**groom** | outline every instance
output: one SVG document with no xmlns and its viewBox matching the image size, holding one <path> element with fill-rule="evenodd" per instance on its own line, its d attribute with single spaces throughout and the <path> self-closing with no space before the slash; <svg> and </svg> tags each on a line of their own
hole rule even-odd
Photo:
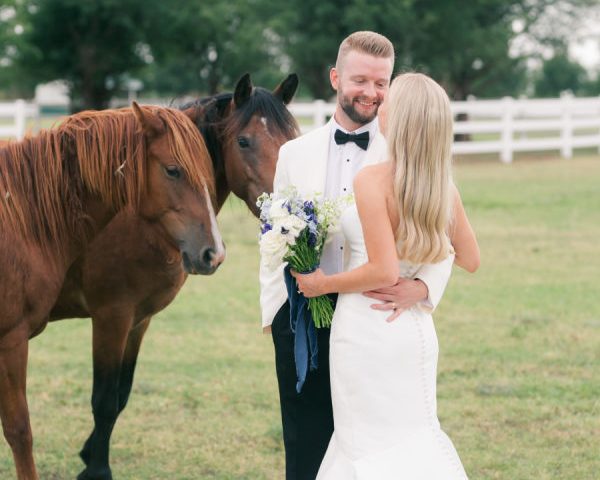
<svg viewBox="0 0 600 480">
<path fill-rule="evenodd" d="M 368 163 L 385 160 L 387 149 L 385 140 L 379 132 L 376 115 L 390 84 L 394 63 L 394 47 L 387 38 L 374 32 L 354 32 L 340 44 L 335 67 L 330 70 L 331 85 L 337 93 L 336 109 L 333 117 L 326 125 L 281 146 L 274 182 L 274 192 L 293 184 L 303 198 L 320 191 L 329 199 L 352 193 L 353 179 L 358 170 Z M 274 345 L 286 457 L 286 480 L 314 480 L 333 431 L 333 422 L 329 376 L 329 328 L 318 329 L 318 369 L 308 373 L 300 394 L 296 392 L 296 371 L 294 357 L 294 336 L 290 327 L 290 313 L 282 267 L 273 272 L 261 264 L 260 279 L 261 293 L 262 323 L 265 330 L 271 328 Z M 450 274 L 451 260 L 435 265 L 424 265 L 418 273 L 417 279 L 400 279 L 396 285 L 383 291 L 369 292 L 370 297 L 383 300 L 372 308 L 390 310 L 391 316 L 398 316 L 401 310 L 420 303 L 423 308 L 433 309 L 440 299 Z M 327 275 L 342 271 L 344 255 L 343 235 L 339 234 L 334 236 L 324 249 L 320 266 Z"/>
</svg>

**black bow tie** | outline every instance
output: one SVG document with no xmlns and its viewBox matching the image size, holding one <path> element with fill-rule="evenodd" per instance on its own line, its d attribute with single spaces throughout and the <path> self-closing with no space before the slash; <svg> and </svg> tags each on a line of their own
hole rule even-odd
<svg viewBox="0 0 600 480">
<path fill-rule="evenodd" d="M 366 151 L 368 147 L 369 141 L 369 131 L 366 131 L 359 134 L 346 133 L 338 129 L 337 128 L 334 135 L 334 139 L 337 145 L 348 143 L 346 142 L 354 142 L 357 146 Z"/>
</svg>

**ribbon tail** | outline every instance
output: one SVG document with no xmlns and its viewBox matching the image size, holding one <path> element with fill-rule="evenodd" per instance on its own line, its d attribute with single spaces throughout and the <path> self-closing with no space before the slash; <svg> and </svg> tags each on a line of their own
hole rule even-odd
<svg viewBox="0 0 600 480">
<path fill-rule="evenodd" d="M 304 320 L 304 315 L 306 308 L 306 302 L 305 302 L 299 306 L 298 313 L 298 320 L 296 324 L 296 331 L 294 341 L 294 353 L 297 377 L 296 392 L 300 393 L 306 379 L 308 367 L 309 354 L 307 342 L 307 326 Z"/>
<path fill-rule="evenodd" d="M 317 334 L 317 330 L 311 315 L 309 311 L 306 312 L 308 327 L 307 331 L 308 343 L 308 348 L 310 356 L 310 360 L 309 367 L 311 371 L 318 369 L 318 349 Z"/>
</svg>

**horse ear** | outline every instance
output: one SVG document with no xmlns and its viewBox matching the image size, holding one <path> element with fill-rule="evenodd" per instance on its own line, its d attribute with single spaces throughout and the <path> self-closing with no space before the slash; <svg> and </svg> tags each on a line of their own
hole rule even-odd
<svg viewBox="0 0 600 480">
<path fill-rule="evenodd" d="M 165 133 L 165 127 L 161 119 L 155 114 L 147 109 L 145 110 L 138 105 L 136 101 L 132 101 L 132 110 L 137 120 L 140 124 L 145 135 L 149 137 L 155 137 Z"/>
<path fill-rule="evenodd" d="M 274 90 L 273 95 L 281 99 L 285 105 L 289 104 L 293 97 L 297 89 L 299 81 L 296 73 L 292 73 L 277 86 Z"/>
<path fill-rule="evenodd" d="M 250 73 L 246 73 L 239 79 L 236 85 L 233 98 L 236 108 L 240 107 L 248 100 L 252 93 L 253 87 L 250 77 Z"/>
<path fill-rule="evenodd" d="M 183 112 L 187 117 L 191 119 L 194 124 L 196 124 L 199 118 L 203 112 L 203 110 L 201 106 L 191 106 L 193 107 L 186 108 Z"/>
</svg>

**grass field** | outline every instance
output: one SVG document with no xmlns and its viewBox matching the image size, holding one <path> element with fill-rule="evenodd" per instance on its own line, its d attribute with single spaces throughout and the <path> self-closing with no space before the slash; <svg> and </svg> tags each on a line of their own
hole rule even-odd
<svg viewBox="0 0 600 480">
<path fill-rule="evenodd" d="M 586 156 L 567 161 L 541 157 L 504 166 L 498 162 L 462 162 L 455 167 L 455 175 L 482 249 L 482 266 L 474 276 L 456 269 L 443 301 L 435 315 L 440 345 L 438 409 L 442 425 L 454 442 L 471 479 L 593 480 L 600 477 L 600 304 L 598 298 L 600 274 L 600 157 Z M 283 452 L 271 339 L 261 334 L 258 304 L 257 221 L 235 200 L 227 205 L 218 218 L 228 249 L 228 260 L 212 278 L 191 277 L 174 304 L 154 319 L 144 344 L 130 403 L 116 426 L 112 444 L 112 466 L 115 479 L 202 479 L 235 480 L 283 479 Z M 87 319 L 56 322 L 31 343 L 28 391 L 38 468 L 42 479 L 73 479 L 83 466 L 76 455 L 91 428 L 91 328 Z M 14 478 L 13 459 L 5 443 L 0 443 L 0 479 Z"/>
</svg>

